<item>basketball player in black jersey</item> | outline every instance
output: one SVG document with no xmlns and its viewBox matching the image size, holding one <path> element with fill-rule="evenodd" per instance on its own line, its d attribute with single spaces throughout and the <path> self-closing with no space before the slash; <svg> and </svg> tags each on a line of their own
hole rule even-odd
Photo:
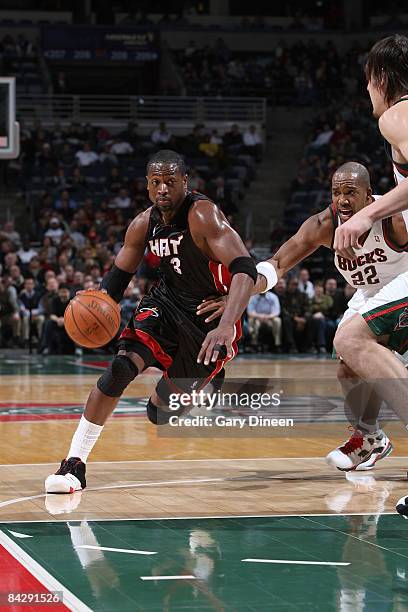
<svg viewBox="0 0 408 612">
<path fill-rule="evenodd" d="M 147 404 L 147 417 L 155 424 L 165 424 L 175 412 L 168 409 L 169 396 L 173 393 L 185 393 L 201 389 L 215 377 L 222 380 L 224 364 L 236 354 L 240 331 L 240 318 L 248 302 L 257 277 L 255 265 L 239 236 L 230 226 L 217 206 L 204 195 L 188 192 L 187 175 L 183 159 L 173 151 L 161 150 L 151 158 L 147 167 L 148 194 L 153 206 L 136 217 L 128 228 L 123 246 L 116 258 L 114 266 L 102 281 L 101 287 L 118 302 L 142 260 L 146 246 L 160 258 L 160 282 L 140 303 L 120 337 L 118 353 L 89 395 L 84 414 L 73 437 L 70 449 L 59 470 L 47 478 L 45 486 L 48 493 L 71 493 L 85 488 L 85 463 L 107 419 L 113 411 L 126 387 L 147 367 L 156 366 L 163 370 L 163 375 Z M 224 294 L 229 291 L 230 297 L 227 308 L 218 323 L 208 323 L 196 313 L 198 304 L 210 293 Z"/>
</svg>

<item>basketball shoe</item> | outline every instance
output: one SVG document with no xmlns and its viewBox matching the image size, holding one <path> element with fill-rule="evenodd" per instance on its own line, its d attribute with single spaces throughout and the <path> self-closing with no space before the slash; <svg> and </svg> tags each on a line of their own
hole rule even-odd
<svg viewBox="0 0 408 612">
<path fill-rule="evenodd" d="M 45 487 L 46 493 L 73 493 L 85 489 L 86 485 L 86 479 L 85 477 L 86 467 L 79 457 L 71 457 L 61 461 L 60 469 L 54 474 L 48 476 L 45 481 Z"/>
<path fill-rule="evenodd" d="M 403 496 L 405 497 L 400 498 L 397 503 L 396 505 L 396 509 L 397 511 L 403 518 L 408 519 L 408 496 Z"/>
<path fill-rule="evenodd" d="M 332 451 L 325 457 L 328 464 L 342 471 L 348 471 L 355 470 L 360 471 L 372 469 L 377 461 L 385 457 L 391 453 L 393 448 L 390 441 L 383 431 L 379 430 L 373 433 L 365 433 L 355 428 L 350 438 L 344 443 Z"/>
</svg>

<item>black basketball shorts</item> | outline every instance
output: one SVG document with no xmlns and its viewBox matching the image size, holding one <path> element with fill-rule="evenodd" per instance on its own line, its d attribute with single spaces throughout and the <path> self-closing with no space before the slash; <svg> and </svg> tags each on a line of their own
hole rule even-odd
<svg viewBox="0 0 408 612">
<path fill-rule="evenodd" d="M 158 291 L 143 298 L 119 338 L 118 349 L 137 353 L 143 358 L 146 364 L 156 366 L 164 372 L 162 381 L 158 382 L 158 394 L 161 398 L 163 394 L 159 392 L 163 387 L 164 378 L 170 393 L 188 393 L 194 390 L 198 392 L 208 383 L 223 370 L 225 364 L 228 360 L 225 350 L 218 360 L 207 365 L 203 363 L 197 363 L 197 357 L 207 332 L 216 327 L 216 321 L 209 324 L 201 323 L 195 315 L 189 315 L 184 312 L 165 296 L 161 296 Z M 233 345 L 233 357 L 238 353 L 237 343 L 242 334 L 240 321 L 235 324 L 236 333 Z"/>
</svg>

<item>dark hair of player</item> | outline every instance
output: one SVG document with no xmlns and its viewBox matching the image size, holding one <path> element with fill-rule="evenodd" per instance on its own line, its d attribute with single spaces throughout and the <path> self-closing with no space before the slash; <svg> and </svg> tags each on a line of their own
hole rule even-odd
<svg viewBox="0 0 408 612">
<path fill-rule="evenodd" d="M 368 54 L 365 69 L 365 74 L 368 81 L 372 80 L 374 84 L 381 84 L 384 92 L 384 99 L 389 106 L 396 101 L 398 97 L 408 93 L 408 37 L 404 35 L 394 34 L 378 41 L 372 48 Z"/>
<path fill-rule="evenodd" d="M 149 160 L 146 169 L 147 175 L 153 165 L 168 165 L 178 169 L 181 175 L 185 175 L 187 172 L 185 161 L 181 155 L 174 151 L 166 149 L 163 149 L 154 154 Z"/>
</svg>

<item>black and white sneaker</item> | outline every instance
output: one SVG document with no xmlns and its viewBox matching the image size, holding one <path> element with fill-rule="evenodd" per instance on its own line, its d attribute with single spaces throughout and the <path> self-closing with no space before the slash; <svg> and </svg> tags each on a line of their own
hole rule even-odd
<svg viewBox="0 0 408 612">
<path fill-rule="evenodd" d="M 351 428 L 353 433 L 347 441 L 329 453 L 326 457 L 326 462 L 336 468 L 342 471 L 363 471 L 372 469 L 378 460 L 382 459 L 389 455 L 393 449 L 391 442 L 382 430 L 372 433 L 365 434 L 357 429 Z"/>
<path fill-rule="evenodd" d="M 86 485 L 86 479 L 85 477 L 86 467 L 79 457 L 71 457 L 61 461 L 60 469 L 54 474 L 48 476 L 45 481 L 45 487 L 46 493 L 73 493 L 85 489 Z"/>
<path fill-rule="evenodd" d="M 396 505 L 396 509 L 397 511 L 403 518 L 408 519 L 408 496 L 405 496 L 400 499 L 399 500 Z"/>
</svg>

